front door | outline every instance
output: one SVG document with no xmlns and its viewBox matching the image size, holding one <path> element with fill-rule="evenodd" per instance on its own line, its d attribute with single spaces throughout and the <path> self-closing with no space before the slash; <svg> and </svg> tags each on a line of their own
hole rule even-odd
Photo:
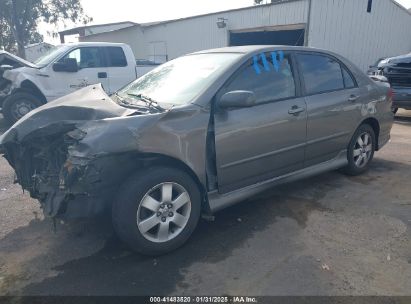
<svg viewBox="0 0 411 304">
<path fill-rule="evenodd" d="M 61 97 L 86 86 L 94 84 L 101 83 L 104 89 L 108 90 L 109 86 L 108 81 L 108 76 L 104 53 L 102 48 L 98 47 L 79 47 L 71 51 L 59 60 L 63 62 L 65 58 L 73 58 L 77 60 L 78 68 L 78 72 L 58 72 L 52 71 L 51 80 L 56 97 Z"/>
<path fill-rule="evenodd" d="M 253 91 L 258 102 L 254 107 L 223 109 L 216 109 L 215 116 L 215 137 L 216 157 L 219 191 L 224 193 L 294 171 L 302 168 L 304 161 L 304 151 L 306 139 L 306 106 L 304 98 L 300 97 L 294 75 L 290 55 L 281 51 L 256 55 L 236 72 L 232 78 L 217 95 L 217 99 L 227 92 L 239 90 Z"/>
</svg>

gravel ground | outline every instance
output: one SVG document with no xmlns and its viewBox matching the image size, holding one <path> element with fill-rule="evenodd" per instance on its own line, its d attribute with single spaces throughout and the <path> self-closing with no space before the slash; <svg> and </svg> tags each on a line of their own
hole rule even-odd
<svg viewBox="0 0 411 304">
<path fill-rule="evenodd" d="M 376 155 L 370 171 L 360 177 L 350 177 L 334 172 L 275 188 L 269 192 L 218 213 L 214 222 L 202 222 L 186 246 L 168 255 L 154 259 L 131 253 L 113 234 L 110 222 L 106 218 L 83 222 L 58 223 L 55 232 L 50 220 L 44 219 L 37 203 L 13 183 L 13 171 L 4 159 L 0 159 L 0 295 L 252 295 L 411 295 L 411 153 L 411 111 L 400 111 L 393 129 L 391 143 Z M 5 128 L 0 115 L 0 132 Z"/>
</svg>

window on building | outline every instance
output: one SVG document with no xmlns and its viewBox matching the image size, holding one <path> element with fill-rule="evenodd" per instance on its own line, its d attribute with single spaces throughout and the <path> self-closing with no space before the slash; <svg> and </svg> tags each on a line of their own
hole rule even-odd
<svg viewBox="0 0 411 304">
<path fill-rule="evenodd" d="M 228 92 L 238 90 L 246 90 L 254 92 L 257 102 L 261 103 L 295 97 L 296 95 L 296 88 L 290 61 L 288 56 L 285 56 L 281 61 L 279 58 L 275 59 L 278 62 L 273 63 L 273 57 L 271 53 L 261 54 L 250 60 L 247 66 L 240 71 L 226 88 L 224 92 Z"/>
<path fill-rule="evenodd" d="M 343 89 L 344 85 L 343 74 L 342 75 L 340 64 L 330 57 L 317 54 L 298 54 L 298 58 L 302 71 L 306 92 L 308 95 Z"/>
<path fill-rule="evenodd" d="M 371 13 L 372 9 L 372 1 L 374 0 L 368 0 L 367 8 L 367 12 L 370 13 Z"/>
</svg>

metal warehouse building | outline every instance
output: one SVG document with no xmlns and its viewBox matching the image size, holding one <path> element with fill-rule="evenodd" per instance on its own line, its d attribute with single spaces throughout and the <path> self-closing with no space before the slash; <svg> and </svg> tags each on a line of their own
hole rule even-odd
<svg viewBox="0 0 411 304">
<path fill-rule="evenodd" d="M 137 59 L 150 59 L 160 63 L 194 51 L 233 45 L 262 44 L 295 45 L 303 45 L 331 50 L 348 58 L 364 70 L 379 58 L 407 53 L 411 51 L 411 14 L 403 7 L 393 0 L 274 0 L 269 4 L 261 5 L 161 22 L 142 24 L 130 22 L 80 27 L 60 32 L 62 42 L 65 35 L 79 34 L 79 41 L 94 41 L 123 42 L 131 45 Z"/>
</svg>

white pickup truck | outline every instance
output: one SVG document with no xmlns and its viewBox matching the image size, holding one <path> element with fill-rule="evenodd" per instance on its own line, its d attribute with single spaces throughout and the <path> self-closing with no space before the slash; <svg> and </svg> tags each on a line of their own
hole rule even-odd
<svg viewBox="0 0 411 304">
<path fill-rule="evenodd" d="M 111 94 L 156 66 L 142 69 L 137 67 L 135 58 L 131 48 L 127 44 L 99 42 L 80 42 L 58 46 L 32 64 L 26 61 L 21 61 L 18 68 L 8 68 L 3 66 L 4 71 L 2 76 L 3 86 L 1 90 L 0 106 L 4 117 L 10 124 L 16 121 L 33 109 L 53 100 L 68 94 L 76 90 L 92 84 L 101 83 L 106 93 Z M 8 85 L 3 85 L 5 80 Z"/>
</svg>

